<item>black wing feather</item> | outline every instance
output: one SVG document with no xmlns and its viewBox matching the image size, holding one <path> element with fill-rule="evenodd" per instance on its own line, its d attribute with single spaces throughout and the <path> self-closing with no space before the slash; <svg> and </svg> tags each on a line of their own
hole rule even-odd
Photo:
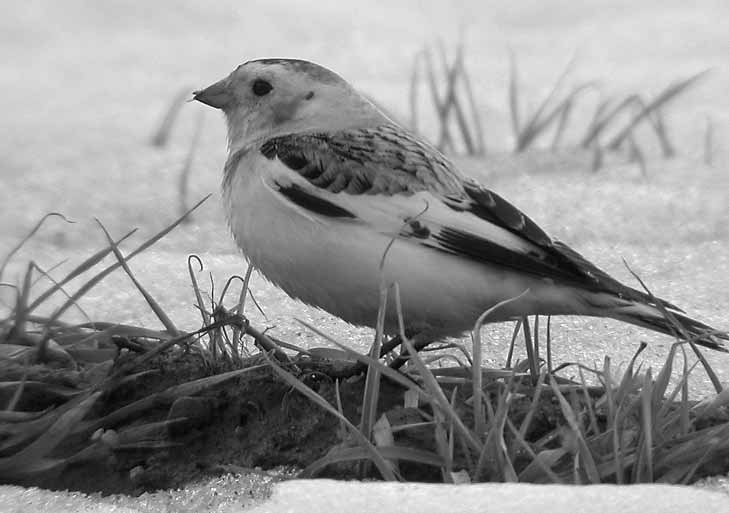
<svg viewBox="0 0 729 513">
<path fill-rule="evenodd" d="M 469 181 L 464 183 L 464 191 L 471 200 L 470 211 L 476 215 L 521 236 L 540 247 L 550 246 L 552 242 L 550 238 L 540 227 L 521 211 L 497 194 L 473 182 Z"/>
<path fill-rule="evenodd" d="M 297 205 L 312 212 L 328 217 L 349 218 L 353 219 L 357 217 L 351 212 L 335 204 L 324 199 L 309 193 L 296 184 L 283 185 L 276 183 L 278 191 L 292 202 Z"/>
<path fill-rule="evenodd" d="M 443 228 L 431 236 L 438 243 L 438 247 L 453 253 L 469 257 L 474 260 L 489 264 L 494 264 L 532 274 L 540 277 L 558 279 L 562 281 L 566 278 L 574 280 L 575 276 L 563 268 L 561 262 L 543 255 L 518 252 L 504 247 L 489 240 L 461 230 L 450 228 Z"/>
<path fill-rule="evenodd" d="M 513 266 L 530 272 L 565 281 L 570 281 L 589 290 L 609 292 L 621 298 L 650 304 L 656 301 L 668 308 L 681 311 L 678 307 L 664 300 L 656 298 L 621 283 L 590 262 L 580 254 L 562 242 L 553 240 L 531 219 L 498 195 L 474 182 L 469 181 L 464 183 L 464 191 L 470 201 L 450 204 L 451 208 L 468 211 L 513 233 L 531 242 L 544 251 L 543 255 L 536 254 L 526 260 L 516 255 L 512 257 Z M 473 248 L 473 241 L 469 241 L 467 245 Z"/>
</svg>

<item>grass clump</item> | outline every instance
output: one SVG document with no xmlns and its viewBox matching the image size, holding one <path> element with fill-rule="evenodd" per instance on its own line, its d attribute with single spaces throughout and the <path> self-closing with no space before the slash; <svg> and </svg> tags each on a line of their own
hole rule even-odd
<svg viewBox="0 0 729 513">
<path fill-rule="evenodd" d="M 424 47 L 414 58 L 410 84 L 409 100 L 410 110 L 410 128 L 417 132 L 419 128 L 419 95 L 422 74 L 437 119 L 439 130 L 436 146 L 442 151 L 457 151 L 464 150 L 467 155 L 482 155 L 486 152 L 482 123 L 478 111 L 470 77 L 464 62 L 464 47 L 462 43 L 457 46 L 454 58 L 449 59 L 443 42 L 439 41 L 436 47 L 437 57 L 429 46 Z M 444 83 L 442 92 L 440 82 Z"/>
<path fill-rule="evenodd" d="M 405 374 L 396 373 L 381 361 L 354 353 L 341 343 L 308 326 L 357 359 L 380 371 L 383 378 L 397 382 L 414 398 L 421 421 L 401 425 L 391 419 L 389 423 L 393 442 L 380 455 L 393 459 L 394 447 L 408 449 L 413 440 L 405 435 L 408 430 L 419 431 L 430 430 L 428 451 L 411 454 L 401 451 L 396 461 L 435 466 L 444 482 L 459 480 L 582 484 L 659 482 L 690 483 L 707 474 L 725 472 L 729 443 L 720 435 L 729 432 L 729 412 L 726 407 L 726 394 L 722 393 L 713 400 L 698 403 L 689 400 L 687 380 L 694 367 L 688 366 L 682 343 L 674 344 L 663 367 L 656 372 L 649 368 L 642 372 L 635 365 L 641 347 L 620 379 L 613 376 L 610 359 L 606 357 L 602 369 L 588 369 L 597 384 L 588 384 L 580 367 L 581 380 L 577 382 L 549 373 L 541 366 L 536 377 L 517 368 L 499 372 L 471 367 L 429 368 L 407 339 L 405 345 L 412 355 Z M 304 475 L 314 475 L 324 467 L 350 460 L 357 453 L 362 460 L 370 457 L 364 452 L 345 447 L 333 452 L 307 469 Z M 676 376 L 673 371 L 674 362 L 680 355 L 684 366 Z M 297 390 L 309 397 L 314 393 L 299 383 Z M 368 435 L 369 440 L 377 439 L 373 430 L 357 435 Z M 397 418 L 392 410 L 384 416 Z M 712 416 L 712 422 L 706 423 L 708 411 Z M 381 477 L 391 479 L 390 473 L 381 473 Z"/>
</svg>

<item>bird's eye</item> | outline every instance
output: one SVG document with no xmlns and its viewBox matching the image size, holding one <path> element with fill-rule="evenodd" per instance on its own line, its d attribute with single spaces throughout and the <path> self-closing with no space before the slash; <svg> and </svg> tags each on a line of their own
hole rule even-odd
<svg viewBox="0 0 729 513">
<path fill-rule="evenodd" d="M 253 82 L 252 89 L 253 93 L 258 96 L 263 96 L 269 93 L 273 88 L 273 87 L 267 80 L 258 79 Z"/>
</svg>

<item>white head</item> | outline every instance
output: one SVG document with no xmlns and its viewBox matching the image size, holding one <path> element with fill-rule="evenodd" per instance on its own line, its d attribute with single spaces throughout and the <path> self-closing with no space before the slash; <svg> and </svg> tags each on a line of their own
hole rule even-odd
<svg viewBox="0 0 729 513">
<path fill-rule="evenodd" d="M 301 131 L 332 130 L 373 126 L 388 121 L 387 117 L 336 73 L 309 61 L 290 59 L 260 59 L 246 62 L 237 68 L 226 78 L 204 89 L 194 93 L 194 99 L 224 111 L 228 127 L 228 141 L 231 152 L 264 138 Z"/>
</svg>

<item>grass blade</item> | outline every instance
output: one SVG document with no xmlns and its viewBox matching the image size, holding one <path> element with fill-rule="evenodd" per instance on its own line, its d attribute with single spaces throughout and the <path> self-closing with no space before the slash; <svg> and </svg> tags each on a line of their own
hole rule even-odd
<svg viewBox="0 0 729 513">
<path fill-rule="evenodd" d="M 696 82 L 707 74 L 709 70 L 704 70 L 686 79 L 677 81 L 671 84 L 665 89 L 653 100 L 643 107 L 638 114 L 631 119 L 627 126 L 622 129 L 607 145 L 608 148 L 613 150 L 617 149 L 633 130 L 635 126 L 647 117 L 652 112 L 660 108 L 694 85 Z"/>
<path fill-rule="evenodd" d="M 585 440 L 576 414 L 561 392 L 554 378 L 550 375 L 550 384 L 555 396 L 558 400 L 563 415 L 578 444 L 577 452 L 575 455 L 575 465 L 577 466 L 578 458 L 581 461 L 588 478 L 592 484 L 600 483 L 600 475 L 591 452 Z"/>
<path fill-rule="evenodd" d="M 361 432 L 369 439 L 371 436 L 377 412 L 377 407 L 379 399 L 380 375 L 379 367 L 375 365 L 368 365 L 362 407 L 362 414 L 360 426 Z M 376 326 L 375 340 L 370 350 L 370 356 L 374 359 L 379 358 L 382 342 L 388 295 L 383 273 L 381 277 L 380 290 L 380 298 Z"/>
<path fill-rule="evenodd" d="M 515 151 L 520 152 L 525 150 L 539 134 L 551 121 L 545 123 L 545 118 L 550 118 L 555 119 L 559 112 L 560 107 L 555 108 L 550 116 L 545 116 L 544 114 L 553 101 L 567 76 L 571 71 L 575 61 L 574 56 L 568 63 L 563 71 L 555 82 L 551 90 L 543 100 L 517 135 Z M 577 89 L 572 93 L 576 94 Z M 540 129 L 539 125 L 542 125 Z"/>
<path fill-rule="evenodd" d="M 460 75 L 463 80 L 463 84 L 471 114 L 471 119 L 475 130 L 476 144 L 476 155 L 484 155 L 486 152 L 483 126 L 481 120 L 471 82 L 470 76 L 465 65 L 461 63 Z"/>
<path fill-rule="evenodd" d="M 708 116 L 706 118 L 706 125 L 704 135 L 704 164 L 708 166 L 713 166 L 714 144 L 714 138 L 713 133 L 714 131 L 712 118 Z"/>
<path fill-rule="evenodd" d="M 178 188 L 179 196 L 179 211 L 182 216 L 188 209 L 187 202 L 187 196 L 190 173 L 203 131 L 204 119 L 205 110 L 199 110 L 195 124 L 195 129 L 188 151 L 187 155 L 179 174 Z M 186 216 L 184 222 L 190 222 L 191 216 Z"/>
<path fill-rule="evenodd" d="M 518 142 L 520 138 L 521 131 L 519 101 L 519 87 L 516 57 L 514 51 L 510 48 L 509 53 L 509 97 L 510 117 L 515 145 L 518 146 Z"/>
<path fill-rule="evenodd" d="M 174 336 L 178 336 L 181 334 L 172 321 L 157 302 L 135 277 L 127 263 L 125 258 L 102 223 L 98 219 L 94 219 L 102 230 L 119 264 L 142 295 L 147 303 L 168 332 Z"/>
<path fill-rule="evenodd" d="M 580 143 L 580 147 L 587 148 L 595 144 L 601 134 L 612 122 L 619 114 L 636 103 L 639 99 L 638 95 L 631 95 L 620 102 L 616 105 L 606 114 L 603 114 L 609 104 L 609 101 L 605 101 L 597 107 L 594 118 L 587 131 Z M 598 143 L 596 146 L 602 148 Z"/>
<path fill-rule="evenodd" d="M 14 247 L 10 251 L 5 257 L 0 264 L 0 281 L 1 283 L 4 271 L 8 263 L 12 258 L 37 232 L 42 226 L 46 220 L 52 217 L 58 217 L 67 223 L 73 224 L 74 222 L 66 218 L 64 215 L 57 212 L 52 212 L 44 215 L 24 238 Z"/>
<path fill-rule="evenodd" d="M 421 50 L 416 53 L 413 59 L 412 71 L 410 79 L 409 99 L 410 113 L 410 127 L 413 132 L 418 132 L 418 87 L 420 79 L 420 72 L 421 62 L 423 55 L 423 51 Z"/>
<path fill-rule="evenodd" d="M 23 449 L 9 457 L 0 458 L 0 476 L 3 476 L 3 480 L 20 475 L 32 474 L 38 471 L 39 463 L 60 444 L 91 408 L 102 392 L 95 392 L 69 404 L 67 408 L 39 438 Z"/>
<path fill-rule="evenodd" d="M 29 310 L 32 311 L 65 285 L 72 280 L 82 274 L 96 265 L 112 252 L 111 247 L 106 247 L 85 260 L 70 272 L 61 280 L 56 283 L 50 288 L 36 298 L 29 306 Z M 136 232 L 137 228 L 129 232 L 115 242 L 117 246 Z"/>
<path fill-rule="evenodd" d="M 474 401 L 473 405 L 474 411 L 474 430 L 477 436 L 481 436 L 485 431 L 486 422 L 482 399 L 482 368 L 483 354 L 481 336 L 481 329 L 484 323 L 497 312 L 504 307 L 521 298 L 529 292 L 528 289 L 518 296 L 498 303 L 481 314 L 475 323 L 471 333 L 473 358 L 472 368 L 473 392 Z"/>
<path fill-rule="evenodd" d="M 439 120 L 440 133 L 438 139 L 438 148 L 442 151 L 446 151 L 447 148 L 452 146 L 452 140 L 448 124 L 448 106 L 445 102 L 445 99 L 441 100 L 436 77 L 435 72 L 432 55 L 430 48 L 426 47 L 424 51 L 425 65 L 426 74 L 431 94 L 431 99 L 435 110 Z"/>
<path fill-rule="evenodd" d="M 151 145 L 158 147 L 164 147 L 167 143 L 171 132 L 180 111 L 190 93 L 190 88 L 185 88 L 180 90 L 173 98 L 157 130 L 151 139 Z"/>
<path fill-rule="evenodd" d="M 480 454 L 483 450 L 483 446 L 476 436 L 466 427 L 462 420 L 451 406 L 442 389 L 438 383 L 435 377 L 419 355 L 410 341 L 404 338 L 403 343 L 406 347 L 410 355 L 411 360 L 418 372 L 424 383 L 425 388 L 429 394 L 434 407 L 439 407 L 445 414 L 449 420 L 453 422 L 456 429 L 473 451 Z M 479 400 L 476 396 L 475 400 Z"/>
</svg>

